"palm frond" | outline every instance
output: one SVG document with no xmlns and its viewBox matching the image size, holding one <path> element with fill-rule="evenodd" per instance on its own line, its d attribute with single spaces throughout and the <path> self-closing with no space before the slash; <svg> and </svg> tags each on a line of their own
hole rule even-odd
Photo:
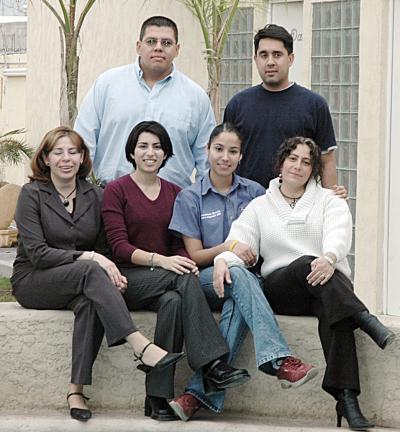
<svg viewBox="0 0 400 432">
<path fill-rule="evenodd" d="M 15 137 L 19 134 L 26 133 L 26 129 L 17 129 L 15 130 L 6 132 L 0 135 L 0 162 L 9 164 L 13 165 L 17 165 L 24 161 L 24 157 L 29 159 L 34 155 L 34 149 L 27 145 L 23 139 Z"/>
</svg>

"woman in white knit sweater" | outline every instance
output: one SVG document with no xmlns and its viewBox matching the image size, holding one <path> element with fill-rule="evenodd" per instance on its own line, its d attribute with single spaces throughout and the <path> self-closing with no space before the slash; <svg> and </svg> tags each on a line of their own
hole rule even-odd
<svg viewBox="0 0 400 432">
<path fill-rule="evenodd" d="M 322 188 L 320 182 L 322 165 L 319 147 L 310 139 L 301 137 L 286 139 L 278 151 L 277 162 L 279 177 L 272 180 L 265 195 L 254 199 L 232 225 L 227 241 L 236 240 L 247 244 L 264 260 L 261 269 L 265 294 L 275 313 L 290 315 L 313 315 L 319 319 L 319 334 L 327 364 L 322 387 L 337 400 L 336 408 L 339 427 L 343 415 L 353 430 L 365 430 L 374 426 L 361 413 L 357 399 L 360 389 L 356 349 L 353 330 L 360 326 L 383 350 L 396 336 L 378 321 L 355 295 L 349 278 L 350 270 L 346 257 L 350 249 L 352 233 L 352 218 L 346 202 L 333 194 L 332 190 Z M 218 295 L 223 297 L 224 283 L 230 283 L 229 267 L 236 265 L 244 266 L 243 261 L 232 252 L 224 252 L 215 258 L 214 287 Z"/>
</svg>

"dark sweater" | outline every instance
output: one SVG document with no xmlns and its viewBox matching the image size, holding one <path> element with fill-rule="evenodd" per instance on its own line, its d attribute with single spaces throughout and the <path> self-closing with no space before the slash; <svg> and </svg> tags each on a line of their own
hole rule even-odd
<svg viewBox="0 0 400 432">
<path fill-rule="evenodd" d="M 312 138 L 319 146 L 324 151 L 336 146 L 331 116 L 326 101 L 319 95 L 295 83 L 287 89 L 276 92 L 270 92 L 260 85 L 255 86 L 240 92 L 231 99 L 226 108 L 223 119 L 232 123 L 240 130 L 244 140 L 243 155 L 237 174 L 258 182 L 267 188 L 271 179 L 277 176 L 274 167 L 274 159 L 281 143 L 287 138 L 295 136 L 302 136 Z"/>
<path fill-rule="evenodd" d="M 171 234 L 168 229 L 176 196 L 180 190 L 178 186 L 160 178 L 161 186 L 159 196 L 153 201 L 146 196 L 129 175 L 125 175 L 107 185 L 104 192 L 102 212 L 107 239 L 112 251 L 114 261 L 121 267 L 133 267 L 131 260 L 132 253 L 137 249 L 153 252 L 166 256 L 179 255 L 187 256 L 182 240 Z"/>
</svg>

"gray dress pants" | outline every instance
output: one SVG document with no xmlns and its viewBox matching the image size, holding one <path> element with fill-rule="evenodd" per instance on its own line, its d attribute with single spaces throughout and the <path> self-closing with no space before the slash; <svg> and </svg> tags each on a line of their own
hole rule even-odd
<svg viewBox="0 0 400 432">
<path fill-rule="evenodd" d="M 157 321 L 154 338 L 155 343 L 170 352 L 180 352 L 184 341 L 188 363 L 193 370 L 197 370 L 214 360 L 226 355 L 229 351 L 210 310 L 199 282 L 199 278 L 193 274 L 179 275 L 171 271 L 160 268 L 150 271 L 149 267 L 138 267 L 134 268 L 120 268 L 121 273 L 128 278 L 128 288 L 124 295 L 125 300 L 130 310 L 146 309 L 157 312 Z M 174 366 L 165 370 L 148 374 L 146 378 L 146 395 L 167 398 L 174 398 Z"/>
<path fill-rule="evenodd" d="M 72 346 L 72 361 L 71 382 L 77 384 L 92 384 L 92 368 L 100 347 L 105 332 L 108 346 L 114 346 L 125 342 L 125 337 L 137 331 L 122 296 L 103 269 L 95 262 L 87 260 L 78 260 L 73 263 L 46 269 L 37 269 L 21 280 L 14 287 L 14 294 L 18 302 L 25 308 L 38 309 L 72 309 L 75 315 Z"/>
</svg>

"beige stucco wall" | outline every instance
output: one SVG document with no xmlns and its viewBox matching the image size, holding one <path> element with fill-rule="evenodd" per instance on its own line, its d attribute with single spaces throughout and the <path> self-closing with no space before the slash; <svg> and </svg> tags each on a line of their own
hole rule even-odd
<svg viewBox="0 0 400 432">
<path fill-rule="evenodd" d="M 388 50 L 390 5 L 389 1 L 372 2 L 368 0 L 361 0 L 360 21 L 360 59 L 358 145 L 357 176 L 356 260 L 356 276 L 355 281 L 357 290 L 371 309 L 381 312 L 383 305 L 383 297 L 387 288 L 384 284 L 384 256 L 385 203 L 388 198 L 385 186 L 385 160 L 387 137 L 387 123 L 388 109 L 387 100 L 389 56 Z"/>
<path fill-rule="evenodd" d="M 0 130 L 2 134 L 13 130 L 25 128 L 26 122 L 26 78 L 21 71 L 21 76 L 11 76 L 3 73 L 4 70 L 10 70 L 15 69 L 21 70 L 26 67 L 26 54 L 12 55 L 2 56 L 0 67 Z M 4 163 L 0 165 L 0 179 L 12 183 L 23 184 L 25 175 L 25 165 L 29 163 L 27 160 L 26 164 L 22 164 L 17 166 L 11 166 Z M 25 135 L 21 135 L 20 138 L 23 139 Z"/>
<path fill-rule="evenodd" d="M 383 299 L 386 289 L 384 285 L 384 252 L 385 202 L 387 198 L 385 188 L 385 172 L 387 99 L 388 37 L 389 1 L 380 1 L 360 0 L 360 44 L 358 142 L 357 167 L 357 185 L 356 238 L 355 247 L 356 263 L 354 279 L 355 283 L 355 290 L 372 311 L 383 313 Z M 311 58 L 312 3 L 317 0 L 304 0 L 304 58 Z M 305 62 L 304 73 L 304 80 L 309 86 L 311 75 L 310 62 Z"/>
</svg>

